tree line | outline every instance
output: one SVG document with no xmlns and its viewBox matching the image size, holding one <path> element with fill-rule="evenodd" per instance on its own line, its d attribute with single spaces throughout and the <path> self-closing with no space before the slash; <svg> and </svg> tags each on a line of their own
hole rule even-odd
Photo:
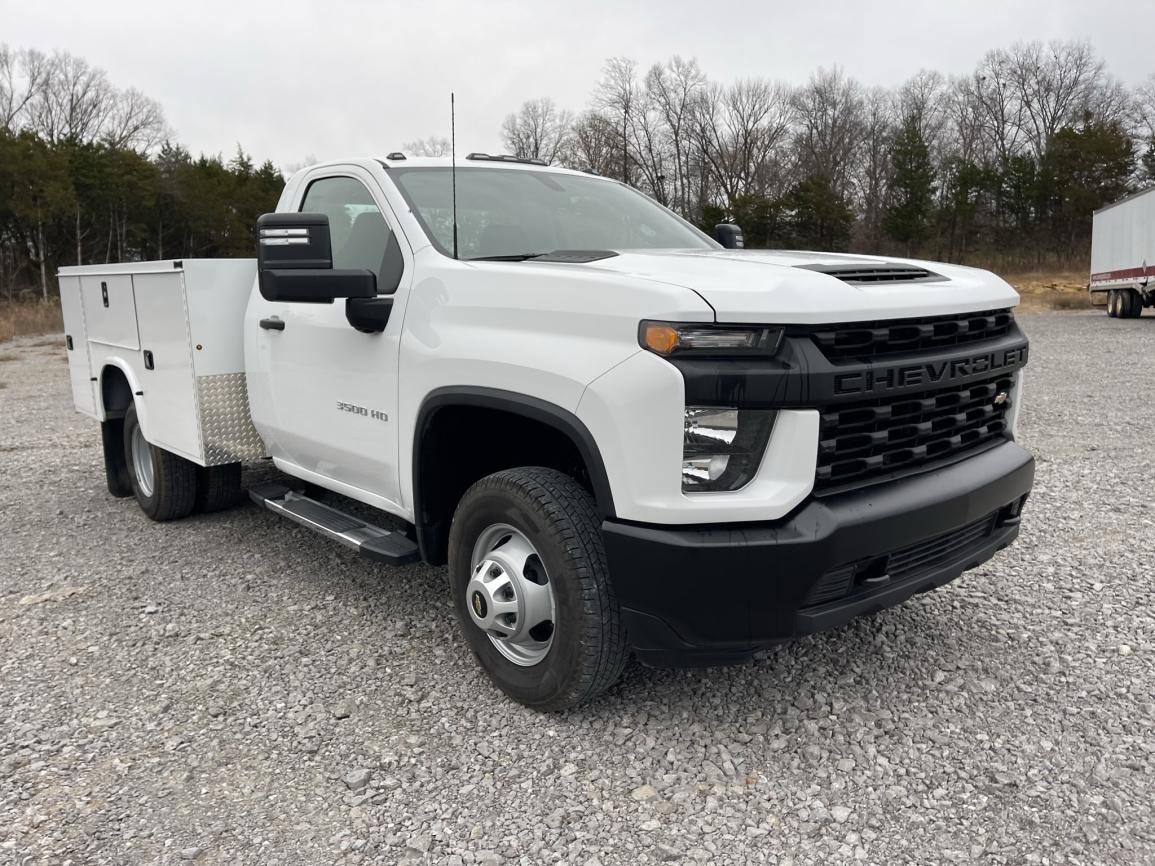
<svg viewBox="0 0 1155 866">
<path fill-rule="evenodd" d="M 512 153 L 591 171 L 630 183 L 705 228 L 729 219 L 743 226 L 748 246 L 810 248 L 912 255 L 1006 267 L 1083 264 L 1088 256 L 1092 210 L 1155 181 L 1155 75 L 1137 89 L 1122 85 L 1085 42 L 1025 42 L 987 53 L 971 74 L 952 78 L 925 69 L 897 88 L 866 87 L 838 68 L 818 70 L 799 86 L 751 77 L 726 84 L 711 80 L 695 61 L 676 57 L 643 70 L 632 59 L 609 59 L 584 111 L 575 114 L 546 97 L 527 101 L 501 125 L 505 145 Z"/>
<path fill-rule="evenodd" d="M 838 68 L 817 70 L 800 86 L 753 77 L 726 83 L 711 80 L 695 61 L 675 57 L 644 70 L 625 57 L 608 60 L 584 110 L 574 113 L 546 97 L 525 101 L 501 126 L 509 152 L 612 177 L 634 185 L 706 229 L 726 219 L 741 224 L 750 247 L 793 247 L 916 255 L 1008 268 L 1086 262 L 1092 210 L 1155 181 L 1155 73 L 1140 87 L 1123 86 L 1085 42 L 1031 42 L 989 52 L 970 74 L 951 78 L 925 69 L 897 88 L 866 87 Z M 46 54 L 0 46 L 0 295 L 9 298 L 31 291 L 48 298 L 57 266 L 160 258 L 252 255 L 255 216 L 273 209 L 283 186 L 282 174 L 270 161 L 257 166 L 239 147 L 232 158 L 191 154 L 173 141 L 160 106 L 137 90 L 115 88 L 103 71 L 68 53 Z M 434 137 L 405 145 L 408 152 L 445 155 L 449 142 Z"/>
<path fill-rule="evenodd" d="M 46 55 L 34 50 L 14 50 L 0 44 L 0 294 L 9 299 L 34 291 L 46 300 L 54 290 L 56 267 L 67 265 L 189 257 L 253 256 L 255 217 L 274 208 L 284 183 L 281 173 L 268 161 L 258 166 L 240 148 L 228 162 L 217 156 L 194 156 L 173 142 L 160 106 L 135 89 L 116 89 L 103 71 L 68 53 Z"/>
</svg>

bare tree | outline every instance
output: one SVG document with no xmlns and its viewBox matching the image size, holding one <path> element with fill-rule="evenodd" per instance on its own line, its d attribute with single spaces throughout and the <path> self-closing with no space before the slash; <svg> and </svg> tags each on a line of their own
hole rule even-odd
<svg viewBox="0 0 1155 866">
<path fill-rule="evenodd" d="M 115 147 L 129 148 L 143 152 L 151 151 L 167 137 L 168 130 L 159 104 L 135 89 L 121 91 L 112 86 L 103 70 L 91 66 L 83 59 L 61 52 L 49 58 L 33 50 L 14 52 L 0 45 L 0 121 L 8 131 L 27 129 L 54 145 L 62 142 L 87 143 L 101 141 Z"/>
<path fill-rule="evenodd" d="M 861 228 L 863 244 L 868 248 L 876 249 L 882 241 L 882 220 L 887 193 L 887 179 L 889 175 L 889 160 L 896 124 L 896 99 L 892 93 L 884 88 L 876 87 L 865 92 L 863 99 L 862 145 L 857 175 L 857 196 L 862 218 Z"/>
<path fill-rule="evenodd" d="M 403 151 L 413 156 L 430 157 L 440 157 L 449 156 L 451 152 L 451 142 L 448 138 L 433 136 L 406 142 L 402 146 Z"/>
<path fill-rule="evenodd" d="M 14 132 L 24 125 L 26 112 L 30 103 L 38 97 L 45 83 L 47 62 L 43 54 L 34 50 L 15 51 L 0 43 L 0 125 L 10 132 Z"/>
<path fill-rule="evenodd" d="M 646 75 L 645 86 L 649 98 L 664 123 L 673 171 L 671 183 L 672 194 L 669 203 L 682 213 L 690 213 L 692 206 L 694 164 L 701 160 L 694 160 L 693 135 L 694 118 L 703 89 L 707 86 L 707 79 L 695 60 L 686 61 L 677 55 L 665 64 L 655 64 Z"/>
<path fill-rule="evenodd" d="M 618 136 L 617 148 L 620 161 L 619 178 L 626 183 L 630 182 L 631 155 L 629 146 L 631 135 L 630 131 L 631 115 L 635 110 L 639 92 L 635 74 L 636 63 L 630 59 L 616 56 L 606 62 L 601 80 L 597 86 L 594 99 L 595 104 L 617 132 Z"/>
<path fill-rule="evenodd" d="M 102 135 L 105 141 L 115 147 L 125 147 L 148 152 L 159 146 L 170 134 L 159 103 L 130 88 L 116 94 L 113 109 L 106 120 Z"/>
<path fill-rule="evenodd" d="M 1007 53 L 1011 79 L 1022 107 L 1022 126 L 1024 134 L 1036 155 L 1041 155 L 1059 129 L 1072 124 L 1094 107 L 1094 99 L 1103 92 L 1106 78 L 1102 61 L 1096 58 L 1088 42 L 1053 42 L 1045 44 L 1039 42 L 1017 43 Z"/>
<path fill-rule="evenodd" d="M 619 134 L 612 122 L 597 111 L 590 110 L 579 117 L 573 124 L 564 149 L 559 156 L 560 162 L 568 167 L 614 178 L 620 165 Z"/>
<path fill-rule="evenodd" d="M 57 53 L 49 60 L 45 85 L 29 106 L 32 129 L 51 144 L 65 141 L 90 142 L 99 138 L 115 109 L 116 93 L 103 70 L 92 67 L 84 59 L 65 53 Z"/>
<path fill-rule="evenodd" d="M 1134 101 L 1135 114 L 1142 134 L 1155 138 L 1155 73 L 1151 73 L 1144 83 L 1137 88 Z"/>
<path fill-rule="evenodd" d="M 1010 48 L 991 51 L 984 58 L 971 81 L 972 96 L 982 108 L 986 138 L 1001 162 L 1024 151 L 1040 158 L 1058 131 L 1091 115 L 1106 121 L 1122 120 L 1129 114 L 1130 100 L 1125 88 L 1105 73 L 1104 65 L 1086 42 L 1039 42 L 1017 43 Z"/>
<path fill-rule="evenodd" d="M 559 109 L 550 97 L 524 101 L 518 112 L 507 115 L 502 128 L 503 139 L 507 149 L 520 158 L 540 159 L 550 163 L 554 162 L 565 147 L 572 122 L 572 115 L 567 111 Z"/>
<path fill-rule="evenodd" d="M 821 68 L 812 76 L 807 84 L 795 92 L 793 104 L 797 120 L 797 130 L 795 136 L 796 156 L 801 174 L 826 177 L 839 194 L 848 195 L 851 187 L 851 176 L 863 137 L 863 99 L 861 86 L 836 66 L 829 70 Z"/>
<path fill-rule="evenodd" d="M 777 148 L 786 141 L 793 113 L 788 93 L 784 87 L 761 79 L 744 79 L 725 89 L 708 89 L 699 114 L 700 138 L 704 146 L 704 156 L 727 201 L 732 201 L 739 195 L 752 193 L 767 194 L 775 185 L 774 181 L 780 177 L 777 162 L 770 160 Z"/>
<path fill-rule="evenodd" d="M 989 140 L 986 108 L 974 86 L 974 80 L 968 77 L 950 81 L 945 98 L 945 110 L 949 120 L 944 131 L 946 140 L 944 146 L 948 160 L 961 160 L 974 163 L 986 156 Z"/>
<path fill-rule="evenodd" d="M 1023 140 L 1023 107 L 1017 95 L 1017 89 L 1008 55 L 1006 51 L 993 51 L 986 55 L 975 72 L 965 84 L 965 100 L 978 108 L 978 116 L 981 122 L 982 140 L 984 148 L 1001 162 L 1005 162 L 1020 150 Z"/>
<path fill-rule="evenodd" d="M 929 147 L 936 164 L 942 160 L 942 149 L 946 146 L 950 122 L 949 103 L 949 86 L 946 78 L 940 72 L 924 69 L 917 73 L 900 87 L 897 94 L 897 116 L 914 120 L 922 137 Z"/>
</svg>

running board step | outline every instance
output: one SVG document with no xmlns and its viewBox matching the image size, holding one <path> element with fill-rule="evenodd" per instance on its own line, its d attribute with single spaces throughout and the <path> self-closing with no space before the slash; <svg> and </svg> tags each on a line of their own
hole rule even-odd
<svg viewBox="0 0 1155 866">
<path fill-rule="evenodd" d="M 249 489 L 250 497 L 256 504 L 358 551 L 364 557 L 392 565 L 403 565 L 417 561 L 420 557 L 417 545 L 403 534 L 366 523 L 360 519 L 300 494 L 280 484 L 262 484 Z"/>
</svg>

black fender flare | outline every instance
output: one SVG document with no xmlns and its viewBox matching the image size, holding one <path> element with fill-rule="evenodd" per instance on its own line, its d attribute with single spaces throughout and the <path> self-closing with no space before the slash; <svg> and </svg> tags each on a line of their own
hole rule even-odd
<svg viewBox="0 0 1155 866">
<path fill-rule="evenodd" d="M 415 528 L 423 557 L 428 561 L 431 543 L 423 510 L 422 475 L 423 449 L 434 418 L 440 409 L 452 406 L 465 406 L 501 410 L 550 426 L 570 439 L 575 445 L 588 471 L 597 509 L 602 519 L 615 517 L 616 513 L 607 471 L 597 443 L 585 424 L 570 411 L 542 399 L 507 390 L 478 386 L 446 386 L 431 391 L 422 402 L 416 416 L 412 454 L 412 469 Z"/>
</svg>

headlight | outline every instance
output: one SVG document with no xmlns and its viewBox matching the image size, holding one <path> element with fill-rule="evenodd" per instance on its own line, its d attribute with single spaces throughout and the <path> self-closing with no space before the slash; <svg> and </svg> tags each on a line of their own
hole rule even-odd
<svg viewBox="0 0 1155 866">
<path fill-rule="evenodd" d="M 783 331 L 782 327 L 764 326 L 739 326 L 704 324 L 692 324 L 642 321 L 639 330 L 639 341 L 641 346 L 664 357 L 688 354 L 697 357 L 727 357 L 756 355 L 767 356 L 772 355 L 777 351 Z"/>
<path fill-rule="evenodd" d="M 776 413 L 772 410 L 750 410 L 720 407 L 686 407 L 684 419 L 684 447 L 682 467 L 682 488 L 685 492 L 730 491 L 738 489 L 748 483 L 756 473 L 767 444 Z"/>
</svg>

